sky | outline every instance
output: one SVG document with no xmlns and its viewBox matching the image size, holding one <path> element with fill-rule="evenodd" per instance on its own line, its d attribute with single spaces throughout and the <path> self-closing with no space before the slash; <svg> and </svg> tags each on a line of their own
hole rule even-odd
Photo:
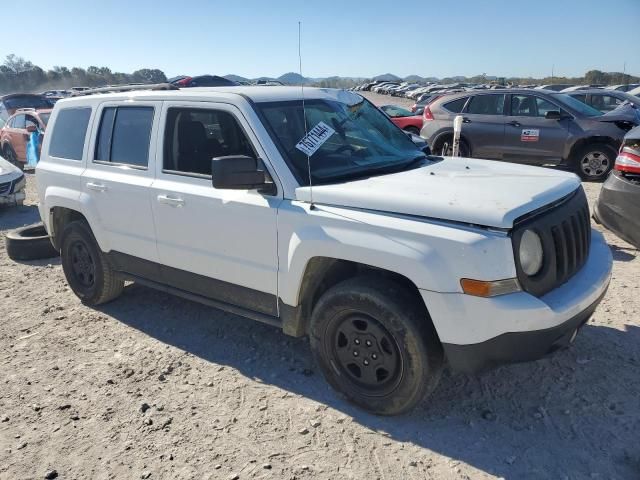
<svg viewBox="0 0 640 480">
<path fill-rule="evenodd" d="M 626 61 L 626 72 L 640 76 L 640 0 L 424 0 L 413 2 L 386 0 L 295 1 L 281 0 L 101 0 L 98 8 L 95 0 L 31 0 L 27 2 L 6 0 L 2 8 L 2 41 L 0 45 L 0 60 L 12 52 L 46 69 L 57 65 L 71 67 L 105 66 L 117 71 L 129 73 L 140 68 L 159 68 L 169 76 L 181 74 L 237 74 L 245 77 L 274 76 L 298 70 L 298 22 L 302 21 L 302 68 L 305 77 L 345 76 L 368 77 L 385 73 L 442 77 L 458 75 L 471 76 L 484 73 L 499 76 L 543 77 L 551 74 L 552 66 L 556 76 L 582 76 L 587 70 L 622 71 Z M 30 17 L 36 22 L 34 30 L 28 26 Z"/>
</svg>

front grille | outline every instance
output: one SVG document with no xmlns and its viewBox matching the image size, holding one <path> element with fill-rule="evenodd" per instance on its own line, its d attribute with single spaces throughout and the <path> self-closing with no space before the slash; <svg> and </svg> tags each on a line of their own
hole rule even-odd
<svg viewBox="0 0 640 480">
<path fill-rule="evenodd" d="M 588 203 L 584 192 L 582 187 L 550 208 L 542 209 L 517 220 L 513 232 L 513 243 L 518 279 L 524 290 L 536 296 L 541 296 L 566 282 L 583 267 L 588 258 L 591 241 L 591 230 Z M 541 237 L 544 256 L 543 267 L 539 273 L 531 277 L 525 274 L 520 267 L 518 251 L 522 234 L 528 229 L 535 231 Z"/>
<path fill-rule="evenodd" d="M 0 183 L 0 194 L 7 194 L 10 192 L 11 188 L 12 182 L 6 182 L 4 183 Z"/>
</svg>

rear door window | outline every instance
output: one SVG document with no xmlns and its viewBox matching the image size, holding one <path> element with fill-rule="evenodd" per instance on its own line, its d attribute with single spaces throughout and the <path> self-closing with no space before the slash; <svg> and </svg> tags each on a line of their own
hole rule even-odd
<svg viewBox="0 0 640 480">
<path fill-rule="evenodd" d="M 91 108 L 67 108 L 59 111 L 54 125 L 49 148 L 49 155 L 55 157 L 73 160 L 82 160 L 85 138 L 88 125 L 91 114 Z"/>
<path fill-rule="evenodd" d="M 503 94 L 496 94 L 494 95 L 479 95 L 471 97 L 469 104 L 467 107 L 467 113 L 471 114 L 494 115 L 503 115 L 505 95 Z"/>
<path fill-rule="evenodd" d="M 153 107 L 108 107 L 103 110 L 95 153 L 95 160 L 97 161 L 143 168 L 148 168 L 150 139 L 154 113 Z"/>
<path fill-rule="evenodd" d="M 443 104 L 443 108 L 452 113 L 460 113 L 464 107 L 464 106 L 468 99 L 468 97 L 462 97 L 464 98 L 457 99 Z"/>
<path fill-rule="evenodd" d="M 24 115 L 16 115 L 13 120 L 12 127 L 18 129 L 25 129 L 26 127 L 26 116 Z"/>
</svg>

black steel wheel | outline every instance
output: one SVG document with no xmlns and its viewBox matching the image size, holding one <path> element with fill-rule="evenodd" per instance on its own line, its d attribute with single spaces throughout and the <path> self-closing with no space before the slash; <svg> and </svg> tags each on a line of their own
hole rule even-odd
<svg viewBox="0 0 640 480">
<path fill-rule="evenodd" d="M 403 367 L 402 358 L 397 342 L 388 330 L 375 319 L 359 312 L 345 311 L 344 315 L 339 315 L 333 318 L 324 342 L 331 342 L 324 348 L 331 348 L 333 356 L 336 360 L 335 366 L 341 370 L 342 374 L 349 377 L 357 388 L 367 395 L 384 395 L 396 388 L 401 379 Z"/>
<path fill-rule="evenodd" d="M 61 234 L 60 251 L 63 270 L 68 283 L 72 290 L 86 305 L 98 305 L 113 300 L 121 294 L 124 287 L 124 281 L 117 276 L 106 256 L 100 249 L 88 224 L 84 221 L 74 221 L 67 224 Z"/>
<path fill-rule="evenodd" d="M 96 268 L 95 261 L 92 256 L 85 243 L 81 240 L 77 240 L 71 245 L 69 250 L 71 257 L 71 266 L 73 273 L 77 280 L 83 287 L 88 288 L 92 287 L 95 283 Z"/>
<path fill-rule="evenodd" d="M 427 311 L 417 293 L 413 294 L 407 287 L 379 276 L 350 278 L 334 286 L 322 295 L 313 309 L 310 327 L 310 339 L 312 351 L 320 369 L 331 386 L 357 405 L 376 414 L 391 415 L 403 413 L 413 408 L 436 387 L 441 374 L 443 358 L 442 348 Z"/>
</svg>

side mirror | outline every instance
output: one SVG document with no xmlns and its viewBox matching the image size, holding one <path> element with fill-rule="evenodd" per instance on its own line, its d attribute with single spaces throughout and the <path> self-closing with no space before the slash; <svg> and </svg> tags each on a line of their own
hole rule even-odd
<svg viewBox="0 0 640 480">
<path fill-rule="evenodd" d="M 265 172 L 258 169 L 258 163 L 256 159 L 248 156 L 240 155 L 235 155 L 231 156 L 214 157 L 211 164 L 212 180 L 213 187 L 219 189 L 225 189 L 248 190 L 263 187 L 265 184 Z"/>
<path fill-rule="evenodd" d="M 548 111 L 547 111 L 545 115 L 545 119 L 555 120 L 559 120 L 563 118 L 563 117 L 560 111 L 552 110 Z"/>
<path fill-rule="evenodd" d="M 33 133 L 37 131 L 37 127 L 35 125 L 31 124 L 26 126 L 26 131 L 29 133 Z"/>
</svg>

